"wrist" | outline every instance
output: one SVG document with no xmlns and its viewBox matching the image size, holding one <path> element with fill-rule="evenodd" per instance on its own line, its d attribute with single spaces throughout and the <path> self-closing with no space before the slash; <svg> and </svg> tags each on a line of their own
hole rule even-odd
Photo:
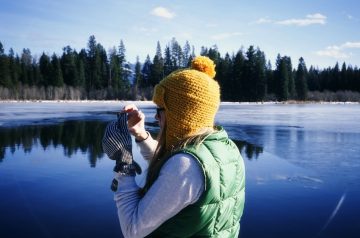
<svg viewBox="0 0 360 238">
<path fill-rule="evenodd" d="M 137 143 L 141 142 L 145 140 L 150 136 L 149 132 L 145 131 L 142 132 L 135 136 L 135 140 Z"/>
</svg>

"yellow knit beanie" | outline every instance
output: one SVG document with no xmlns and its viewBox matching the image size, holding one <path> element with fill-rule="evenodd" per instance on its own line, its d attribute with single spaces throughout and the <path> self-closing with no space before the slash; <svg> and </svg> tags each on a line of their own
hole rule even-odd
<svg viewBox="0 0 360 238">
<path fill-rule="evenodd" d="M 177 145 L 180 140 L 195 134 L 203 128 L 212 128 L 214 124 L 215 115 L 218 109 L 220 102 L 220 89 L 218 83 L 213 79 L 215 75 L 215 65 L 213 61 L 207 57 L 199 56 L 193 60 L 190 69 L 179 70 L 172 73 L 159 82 L 154 91 L 153 100 L 158 107 L 165 109 L 166 121 L 167 126 L 166 131 L 166 148 L 169 149 Z"/>
</svg>

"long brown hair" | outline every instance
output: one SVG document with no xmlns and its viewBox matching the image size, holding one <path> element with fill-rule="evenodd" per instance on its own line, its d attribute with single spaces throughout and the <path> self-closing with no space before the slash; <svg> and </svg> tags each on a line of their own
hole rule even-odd
<svg viewBox="0 0 360 238">
<path fill-rule="evenodd" d="M 204 128 L 200 130 L 195 134 L 178 141 L 177 146 L 173 146 L 171 150 L 167 149 L 165 145 L 166 133 L 166 126 L 167 128 L 166 121 L 163 127 L 158 135 L 158 144 L 153 157 L 150 162 L 147 175 L 146 180 L 144 187 L 140 190 L 140 194 L 143 196 L 149 189 L 158 177 L 159 174 L 162 167 L 165 163 L 171 156 L 175 152 L 185 148 L 186 146 L 191 145 L 197 146 L 201 144 L 206 138 L 206 137 L 214 132 L 214 128 Z"/>
</svg>

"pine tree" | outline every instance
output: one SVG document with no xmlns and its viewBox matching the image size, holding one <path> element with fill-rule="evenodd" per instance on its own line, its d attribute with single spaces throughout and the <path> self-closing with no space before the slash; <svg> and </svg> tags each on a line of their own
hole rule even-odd
<svg viewBox="0 0 360 238">
<path fill-rule="evenodd" d="M 11 80 L 11 84 L 13 87 L 18 85 L 19 81 L 19 74 L 20 74 L 19 70 L 19 66 L 16 62 L 16 60 L 14 52 L 12 48 L 10 48 L 8 58 L 9 56 L 9 71 Z"/>
<path fill-rule="evenodd" d="M 351 88 L 359 92 L 360 92 L 360 69 L 356 67 L 355 66 L 354 72 L 354 76 L 352 81 Z"/>
<path fill-rule="evenodd" d="M 207 56 L 208 54 L 208 48 L 203 46 L 202 46 L 200 51 L 200 55 L 203 56 Z"/>
<path fill-rule="evenodd" d="M 276 65 L 276 69 L 274 75 L 275 82 L 276 88 L 276 96 L 278 100 L 283 101 L 288 100 L 289 98 L 289 72 L 289 68 L 287 64 L 288 61 L 286 56 L 282 57 L 279 55 L 277 56 Z"/>
<path fill-rule="evenodd" d="M 106 51 L 103 46 L 99 43 L 97 45 L 97 51 L 99 55 L 99 66 L 100 80 L 97 85 L 97 88 L 101 89 L 106 87 L 107 86 L 109 74 L 108 59 Z"/>
<path fill-rule="evenodd" d="M 157 44 L 156 53 L 153 59 L 153 63 L 151 66 L 151 70 L 150 83 L 153 87 L 160 82 L 160 81 L 164 76 L 164 60 L 162 56 L 160 43 L 158 41 Z"/>
<path fill-rule="evenodd" d="M 207 56 L 212 60 L 213 60 L 216 65 L 219 61 L 221 57 L 220 52 L 219 54 L 218 47 L 216 45 L 212 45 L 214 46 L 210 47 L 208 51 L 206 56 Z"/>
<path fill-rule="evenodd" d="M 35 86 L 39 86 L 41 81 L 42 82 L 43 82 L 42 73 L 41 75 L 40 69 L 38 64 L 34 62 L 32 65 L 32 71 L 34 80 L 34 84 Z"/>
<path fill-rule="evenodd" d="M 87 88 L 88 90 L 93 89 L 100 89 L 102 84 L 102 72 L 101 68 L 102 68 L 101 58 L 99 50 L 100 46 L 97 45 L 95 38 L 93 35 L 89 37 L 88 46 L 88 54 L 87 52 L 88 60 L 88 66 L 87 70 L 89 71 L 88 74 L 89 75 L 87 83 Z"/>
<path fill-rule="evenodd" d="M 228 91 L 230 95 L 229 96 L 230 100 L 235 101 L 241 101 L 245 100 L 244 89 L 244 78 L 245 58 L 242 49 L 240 49 L 236 54 L 233 60 L 232 75 L 229 81 L 226 85 L 229 89 Z"/>
<path fill-rule="evenodd" d="M 50 59 L 44 52 L 39 59 L 39 64 L 40 72 L 42 76 L 42 82 L 40 82 L 40 85 L 49 86 L 47 85 L 52 85 L 51 79 L 52 75 L 52 66 L 50 60 Z"/>
<path fill-rule="evenodd" d="M 231 100 L 230 95 L 230 91 L 233 86 L 232 83 L 232 74 L 231 76 L 232 62 L 230 56 L 227 52 L 224 59 L 220 59 L 220 60 L 216 66 L 216 78 L 219 83 L 221 91 L 221 100 L 229 101 Z"/>
<path fill-rule="evenodd" d="M 266 78 L 266 61 L 264 52 L 260 51 L 260 50 L 258 47 L 255 54 L 256 57 L 255 68 L 256 79 L 255 87 L 255 91 L 254 100 L 257 101 L 264 101 L 266 96 L 267 87 Z"/>
<path fill-rule="evenodd" d="M 307 71 L 305 63 L 303 58 L 301 57 L 299 60 L 298 69 L 297 67 L 296 76 L 296 87 L 297 95 L 298 99 L 302 100 L 306 100 L 307 98 L 308 89 L 307 84 Z"/>
<path fill-rule="evenodd" d="M 142 83 L 141 66 L 140 62 L 139 61 L 139 57 L 137 56 L 136 60 L 135 69 L 135 73 L 133 87 L 134 92 L 133 95 L 133 99 L 136 100 L 138 98 L 139 94 L 139 88 Z"/>
<path fill-rule="evenodd" d="M 288 61 L 284 60 L 286 58 L 283 58 L 280 65 L 280 76 L 279 99 L 282 101 L 288 100 L 289 98 L 289 74 L 287 62 Z"/>
<path fill-rule="evenodd" d="M 32 63 L 28 66 L 27 70 L 28 78 L 28 85 L 33 86 L 36 84 L 36 79 L 34 77 L 35 73 L 34 75 L 34 68 L 36 68 L 36 60 L 34 59 L 32 59 Z"/>
<path fill-rule="evenodd" d="M 22 84 L 27 85 L 31 84 L 29 75 L 31 74 L 31 68 L 32 58 L 30 49 L 26 49 L 24 48 L 21 56 L 20 63 L 21 70 L 20 77 L 20 82 L 21 80 Z"/>
<path fill-rule="evenodd" d="M 109 51 L 110 66 L 110 70 L 109 77 L 108 87 L 111 88 L 115 89 L 117 91 L 120 87 L 121 82 L 120 79 L 120 72 L 121 70 L 119 61 L 120 61 L 119 57 L 115 48 L 115 47 Z"/>
<path fill-rule="evenodd" d="M 183 67 L 184 63 L 183 64 L 184 60 L 183 52 L 181 47 L 175 38 L 172 38 L 171 42 L 170 43 L 170 53 L 171 55 L 172 69 L 169 71 L 173 71 Z"/>
<path fill-rule="evenodd" d="M 250 46 L 247 51 L 246 54 L 246 58 L 244 64 L 244 72 L 243 85 L 243 89 L 244 99 L 247 101 L 255 101 L 256 99 L 256 79 L 257 81 L 256 74 L 256 52 L 253 46 Z"/>
<path fill-rule="evenodd" d="M 334 68 L 332 69 L 330 74 L 331 74 L 329 85 L 329 88 L 333 91 L 335 92 L 339 88 L 341 83 L 340 80 L 340 71 L 338 62 L 336 62 L 336 64 Z"/>
<path fill-rule="evenodd" d="M 86 82 L 88 81 L 88 77 L 87 72 L 90 70 L 87 70 L 88 65 L 87 62 L 87 54 L 85 49 L 81 49 L 78 55 L 77 56 L 76 65 L 78 74 L 79 86 L 83 88 L 86 88 Z"/>
<path fill-rule="evenodd" d="M 267 95 L 270 94 L 275 94 L 274 85 L 274 74 L 272 68 L 272 66 L 270 60 L 269 60 L 266 65 L 266 77 L 267 85 L 266 83 L 267 87 Z"/>
<path fill-rule="evenodd" d="M 322 89 L 320 87 L 320 74 L 318 69 L 316 69 L 312 66 L 311 66 L 308 73 L 307 82 L 308 87 L 309 91 L 322 91 Z"/>
<path fill-rule="evenodd" d="M 118 49 L 118 55 L 120 70 L 120 81 L 121 83 L 119 87 L 120 88 L 123 90 L 125 90 L 126 86 L 124 86 L 128 84 L 128 78 L 129 72 L 126 71 L 126 49 L 122 39 L 120 42 Z"/>
<path fill-rule="evenodd" d="M 51 58 L 52 72 L 51 76 L 52 84 L 50 85 L 57 87 L 62 87 L 64 84 L 63 77 L 61 69 L 60 61 L 56 55 L 55 53 L 54 53 Z"/>
<path fill-rule="evenodd" d="M 121 65 L 126 62 L 126 51 L 125 46 L 122 39 L 121 41 L 120 39 L 120 42 L 118 50 L 118 55 L 120 63 L 120 65 Z"/>
<path fill-rule="evenodd" d="M 346 85 L 346 90 L 354 91 L 358 91 L 356 87 L 356 72 L 351 65 L 349 65 L 346 70 L 346 76 L 347 80 Z M 357 79 L 360 80 L 360 78 Z"/>
<path fill-rule="evenodd" d="M 188 41 L 187 40 L 183 48 L 183 57 L 184 61 L 182 67 L 184 67 L 185 68 L 190 66 L 191 60 L 190 62 L 191 54 L 191 49 L 190 45 Z"/>
<path fill-rule="evenodd" d="M 255 50 L 253 46 L 250 46 L 246 53 L 246 58 L 244 62 L 243 79 L 242 78 L 243 85 L 243 89 L 242 93 L 244 96 L 243 100 L 250 101 L 263 101 L 265 97 L 266 92 L 265 57 L 264 53 L 258 48 Z"/>
<path fill-rule="evenodd" d="M 194 59 L 196 56 L 195 52 L 195 48 L 196 47 L 192 46 L 192 52 L 189 60 L 190 64 L 193 58 Z"/>
<path fill-rule="evenodd" d="M 348 74 L 346 66 L 346 65 L 345 61 L 342 65 L 341 71 L 340 74 L 340 80 L 341 84 L 339 85 L 338 90 L 349 90 L 348 83 Z"/>
<path fill-rule="evenodd" d="M 63 54 L 60 61 L 61 63 L 61 67 L 65 84 L 71 86 L 80 86 L 76 64 L 76 52 L 72 50 L 70 46 L 67 46 L 63 48 Z"/>
<path fill-rule="evenodd" d="M 5 53 L 4 54 L 4 49 L 2 44 L 0 41 L 0 86 L 7 87 L 5 88 L 10 88 L 11 86 L 11 80 L 9 68 L 9 60 Z"/>
<path fill-rule="evenodd" d="M 293 71 L 291 59 L 290 57 L 285 56 L 282 58 L 284 58 L 287 69 L 288 81 L 288 99 L 294 99 L 295 97 L 296 90 L 295 87 L 294 73 Z"/>
<path fill-rule="evenodd" d="M 142 84 L 140 86 L 141 88 L 145 88 L 150 86 L 151 69 L 152 65 L 149 54 L 147 56 L 141 71 L 142 77 Z"/>
<path fill-rule="evenodd" d="M 123 69 L 123 76 L 122 80 L 121 91 L 124 97 L 131 92 L 129 91 L 131 87 L 130 82 L 130 78 L 133 77 L 133 73 L 131 67 L 129 63 L 125 63 Z"/>
<path fill-rule="evenodd" d="M 0 56 L 4 55 L 4 51 L 5 53 L 3 45 L 0 40 Z"/>
<path fill-rule="evenodd" d="M 161 46 L 159 41 L 157 41 L 156 53 L 155 57 L 156 55 L 159 59 L 163 59 L 162 55 Z"/>
<path fill-rule="evenodd" d="M 164 76 L 166 76 L 170 74 L 173 70 L 174 66 L 172 60 L 171 51 L 169 46 L 167 46 L 165 47 L 164 66 Z"/>
</svg>

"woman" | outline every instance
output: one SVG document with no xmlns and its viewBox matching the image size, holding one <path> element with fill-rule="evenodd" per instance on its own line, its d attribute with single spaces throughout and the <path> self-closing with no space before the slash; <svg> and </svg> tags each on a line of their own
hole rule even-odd
<svg viewBox="0 0 360 238">
<path fill-rule="evenodd" d="M 108 127 L 103 140 L 103 148 L 110 158 L 121 160 L 120 166 L 117 165 L 115 178 L 118 183 L 118 190 L 115 194 L 115 199 L 122 231 L 125 237 L 237 237 L 240 229 L 240 220 L 244 206 L 245 174 L 243 160 L 236 146 L 228 137 L 223 128 L 214 126 L 214 119 L 220 103 L 220 91 L 218 83 L 213 79 L 215 75 L 215 65 L 209 58 L 201 56 L 194 59 L 190 69 L 179 70 L 174 72 L 165 78 L 155 87 L 153 100 L 157 107 L 156 119 L 159 121 L 160 129 L 158 140 L 154 140 L 144 127 L 145 115 L 133 105 L 129 105 L 124 108 L 123 112 L 127 113 L 127 123 L 128 131 L 124 130 L 126 119 L 119 119 L 118 126 Z M 143 157 L 149 161 L 149 166 L 145 186 L 140 189 L 136 184 L 134 179 L 136 167 L 132 157 L 128 155 L 131 150 L 131 141 L 122 139 L 129 132 L 133 135 Z"/>
</svg>

